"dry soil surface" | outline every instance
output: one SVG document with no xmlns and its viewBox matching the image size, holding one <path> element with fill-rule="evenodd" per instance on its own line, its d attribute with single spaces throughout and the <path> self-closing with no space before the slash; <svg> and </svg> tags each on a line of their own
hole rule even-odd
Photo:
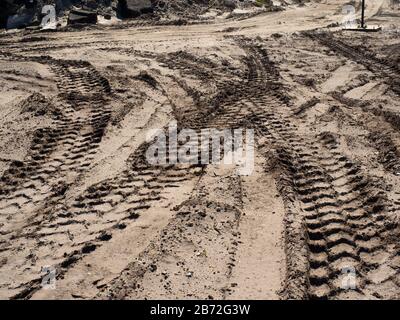
<svg viewBox="0 0 400 320">
<path fill-rule="evenodd" d="M 3 34 L 0 39 L 0 299 L 158 299 L 299 299 L 318 298 L 341 299 L 356 298 L 365 299 L 400 298 L 400 230 L 398 225 L 400 209 L 400 44 L 399 37 L 400 11 L 383 0 L 367 1 L 367 23 L 384 26 L 378 33 L 347 32 L 335 26 L 343 20 L 342 7 L 348 2 L 336 0 L 308 3 L 304 6 L 290 6 L 284 11 L 260 14 L 247 19 L 231 19 L 183 26 L 134 24 L 111 26 L 56 32 Z M 166 129 L 174 122 L 179 129 L 199 130 L 245 128 L 255 131 L 255 168 L 249 176 L 238 175 L 235 166 L 189 164 L 151 165 L 146 161 L 147 135 L 153 129 Z M 56 286 L 52 290 L 42 286 L 45 265 L 56 269 Z"/>
</svg>

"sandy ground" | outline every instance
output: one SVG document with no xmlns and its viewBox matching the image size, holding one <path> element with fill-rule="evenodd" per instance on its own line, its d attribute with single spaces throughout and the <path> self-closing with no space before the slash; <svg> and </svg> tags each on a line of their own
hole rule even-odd
<svg viewBox="0 0 400 320">
<path fill-rule="evenodd" d="M 135 24 L 99 27 L 73 31 L 5 34 L 0 39 L 0 299 L 305 299 L 314 298 L 345 299 L 400 299 L 400 272 L 399 221 L 400 195 L 399 38 L 400 10 L 389 6 L 388 0 L 367 1 L 367 23 L 384 27 L 379 33 L 353 33 L 341 30 L 337 23 L 343 21 L 342 8 L 348 1 L 318 1 L 272 13 L 265 13 L 246 19 L 219 20 L 215 23 L 174 26 Z M 240 176 L 234 166 L 185 164 L 158 166 L 146 162 L 146 137 L 152 129 L 164 129 L 175 121 L 179 129 L 246 128 L 255 131 L 255 167 L 250 176 Z M 46 265 L 56 272 L 55 287 L 42 286 Z"/>
</svg>

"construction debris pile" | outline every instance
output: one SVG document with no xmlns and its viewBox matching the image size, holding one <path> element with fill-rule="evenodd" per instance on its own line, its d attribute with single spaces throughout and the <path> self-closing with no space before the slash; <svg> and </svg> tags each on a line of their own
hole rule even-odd
<svg viewBox="0 0 400 320">
<path fill-rule="evenodd" d="M 162 19 L 178 19 L 183 18 L 196 20 L 204 19 L 203 15 L 209 10 L 213 10 L 219 14 L 226 12 L 230 12 L 238 8 L 242 8 L 257 10 L 269 10 L 284 5 L 280 2 L 278 3 L 271 0 L 3 0 L 0 4 L 0 29 L 5 28 L 9 29 L 38 28 L 42 23 L 45 16 L 53 13 L 60 19 L 65 18 L 69 25 L 82 24 L 96 24 L 98 20 L 95 15 L 101 16 L 107 20 L 111 20 L 112 16 L 118 19 L 125 19 L 140 18 L 157 20 Z M 303 0 L 294 1 L 300 4 Z"/>
</svg>

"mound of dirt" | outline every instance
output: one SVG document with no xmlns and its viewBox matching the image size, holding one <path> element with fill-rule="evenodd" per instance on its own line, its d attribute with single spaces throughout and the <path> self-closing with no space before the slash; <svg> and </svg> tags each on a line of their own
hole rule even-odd
<svg viewBox="0 0 400 320">
<path fill-rule="evenodd" d="M 34 93 L 20 103 L 21 113 L 30 113 L 38 117 L 46 115 L 53 116 L 57 116 L 61 115 L 60 109 L 55 106 L 43 95 L 39 93 Z"/>
</svg>

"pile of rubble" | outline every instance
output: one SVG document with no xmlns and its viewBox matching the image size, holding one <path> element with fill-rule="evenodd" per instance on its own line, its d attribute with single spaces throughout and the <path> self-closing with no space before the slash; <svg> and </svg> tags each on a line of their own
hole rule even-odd
<svg viewBox="0 0 400 320">
<path fill-rule="evenodd" d="M 48 14 L 53 14 L 59 18 L 66 16 L 68 25 L 81 24 L 94 24 L 98 22 L 98 14 L 109 21 L 113 16 L 121 19 L 134 18 L 141 16 L 158 19 L 161 17 L 169 18 L 174 17 L 194 18 L 212 8 L 222 11 L 229 11 L 246 4 L 261 6 L 272 6 L 273 0 L 0 0 L 0 28 L 14 29 L 17 28 L 37 28 L 42 24 L 43 28 L 43 20 Z M 54 28 L 58 27 L 54 24 Z"/>
<path fill-rule="evenodd" d="M 154 6 L 151 0 L 1 0 L 0 5 L 0 28 L 6 28 L 10 29 L 31 27 L 40 25 L 44 17 L 54 12 L 57 17 L 61 17 L 68 16 L 68 24 L 92 24 L 97 22 L 97 15 L 101 15 L 105 18 L 110 20 L 112 16 L 123 18 L 134 18 L 143 14 L 154 13 Z M 53 9 L 49 8 L 51 5 Z"/>
</svg>

